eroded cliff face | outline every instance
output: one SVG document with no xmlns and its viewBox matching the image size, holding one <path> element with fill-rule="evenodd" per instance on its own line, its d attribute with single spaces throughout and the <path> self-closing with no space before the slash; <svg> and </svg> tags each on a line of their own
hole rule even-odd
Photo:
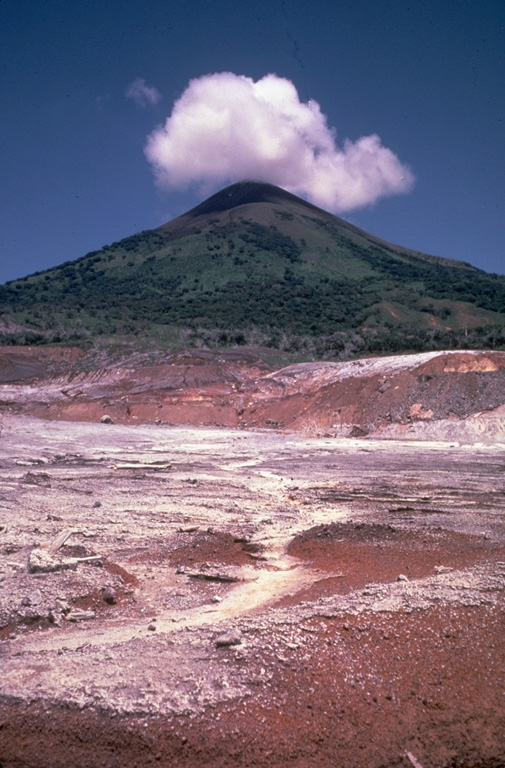
<svg viewBox="0 0 505 768">
<path fill-rule="evenodd" d="M 147 422 L 248 428 L 265 427 L 296 430 L 315 435 L 413 437 L 483 440 L 499 440 L 505 436 L 505 352 L 483 351 L 439 352 L 355 360 L 341 363 L 321 362 L 300 363 L 274 370 L 265 362 L 264 349 L 241 349 L 218 352 L 191 350 L 164 357 L 149 365 L 141 356 L 112 360 L 104 356 L 94 360 L 73 348 L 4 348 L 0 353 L 0 402 L 4 408 L 45 418 L 78 421 L 99 421 L 105 414 L 118 423 L 130 424 Z"/>
</svg>

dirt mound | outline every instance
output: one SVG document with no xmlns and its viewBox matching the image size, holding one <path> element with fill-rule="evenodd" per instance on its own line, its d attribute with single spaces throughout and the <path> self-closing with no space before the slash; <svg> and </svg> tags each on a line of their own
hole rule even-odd
<svg viewBox="0 0 505 768">
<path fill-rule="evenodd" d="M 82 768 L 140 766 L 228 768 L 276 768 L 317 766 L 321 768 L 412 768 L 411 755 L 420 766 L 447 768 L 499 768 L 505 764 L 503 696 L 504 647 L 500 627 L 503 615 L 482 608 L 433 609 L 427 612 L 377 616 L 373 622 L 363 617 L 317 618 L 303 622 L 301 630 L 286 626 L 283 636 L 271 635 L 252 653 L 243 650 L 221 651 L 221 667 L 243 668 L 247 664 L 254 684 L 252 696 L 211 707 L 205 718 L 183 713 L 178 718 L 111 717 L 109 713 L 32 703 L 25 708 L 0 706 L 2 721 L 2 760 L 6 768 L 22 765 L 57 768 L 78 765 Z"/>
<path fill-rule="evenodd" d="M 183 351 L 151 364 L 139 360 L 135 367 L 130 367 L 125 360 L 107 366 L 105 360 L 85 357 L 73 350 L 36 351 L 0 353 L 0 367 L 4 380 L 2 399 L 4 407 L 50 419 L 100 421 L 105 414 L 118 423 L 160 423 L 249 427 L 289 428 L 314 436 L 382 436 L 424 439 L 418 425 L 422 425 L 428 439 L 485 440 L 488 432 L 491 440 L 500 440 L 505 427 L 502 411 L 505 406 L 505 352 L 438 352 L 358 360 L 342 363 L 301 363 L 273 371 L 269 369 L 264 349 L 248 348 L 213 352 L 206 350 Z"/>
<path fill-rule="evenodd" d="M 257 555 L 260 548 L 257 544 L 253 544 L 244 539 L 238 539 L 229 533 L 208 532 L 198 534 L 191 539 L 190 543 L 177 548 L 170 553 L 170 561 L 178 566 L 191 567 L 208 563 L 215 565 L 249 565 L 251 561 L 251 555 Z"/>
<path fill-rule="evenodd" d="M 408 581 L 425 577 L 435 572 L 444 572 L 473 563 L 499 561 L 505 556 L 505 547 L 491 543 L 480 536 L 473 536 L 440 529 L 413 533 L 409 530 L 396 527 L 390 524 L 336 523 L 329 525 L 317 526 L 296 536 L 290 543 L 288 549 L 289 554 L 328 574 L 296 597 L 297 601 L 335 594 L 345 594 L 354 589 L 361 589 L 371 583 L 385 583 L 397 580 Z M 281 604 L 289 604 L 288 600 Z"/>
</svg>

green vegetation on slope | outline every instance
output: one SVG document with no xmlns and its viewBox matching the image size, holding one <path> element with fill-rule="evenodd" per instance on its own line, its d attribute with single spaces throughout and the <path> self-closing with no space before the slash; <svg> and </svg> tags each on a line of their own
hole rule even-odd
<svg viewBox="0 0 505 768">
<path fill-rule="evenodd" d="M 45 272 L 0 286 L 0 322 L 4 324 L 3 343 L 86 340 L 102 335 L 139 334 L 163 337 L 181 335 L 194 343 L 258 342 L 326 355 L 343 356 L 356 352 L 404 351 L 442 346 L 503 346 L 505 322 L 505 277 L 487 274 L 466 264 L 419 254 L 383 242 L 273 186 L 242 185 L 238 196 L 232 187 L 158 230 L 143 232 Z"/>
</svg>

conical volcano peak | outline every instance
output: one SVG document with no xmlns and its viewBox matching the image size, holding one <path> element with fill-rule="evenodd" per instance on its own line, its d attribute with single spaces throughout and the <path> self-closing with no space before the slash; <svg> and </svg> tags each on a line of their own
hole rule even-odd
<svg viewBox="0 0 505 768">
<path fill-rule="evenodd" d="M 302 205 L 315 209 L 311 204 L 277 186 L 266 183 L 250 181 L 242 181 L 231 185 L 213 195 L 187 213 L 191 216 L 197 216 L 226 211 L 242 205 L 260 203 L 271 203 L 296 202 Z"/>
<path fill-rule="evenodd" d="M 498 339 L 505 317 L 505 277 L 489 276 L 464 263 L 423 254 L 386 242 L 272 184 L 243 181 L 221 190 L 188 212 L 154 230 L 142 232 L 48 271 L 0 288 L 0 315 L 17 328 L 15 337 L 8 324 L 4 337 L 9 344 L 41 339 L 88 338 L 99 326 L 104 334 L 114 335 L 118 329 L 127 328 L 129 333 L 149 333 L 158 340 L 158 333 L 194 339 L 196 345 L 218 344 L 237 339 L 255 344 L 264 339 L 268 347 L 286 343 L 290 349 L 341 357 L 355 354 L 427 349 L 434 345 L 480 344 L 484 327 Z M 29 320 L 35 313 L 44 313 L 36 321 L 45 332 L 35 335 Z M 84 307 L 89 319 L 84 327 L 81 312 Z"/>
</svg>

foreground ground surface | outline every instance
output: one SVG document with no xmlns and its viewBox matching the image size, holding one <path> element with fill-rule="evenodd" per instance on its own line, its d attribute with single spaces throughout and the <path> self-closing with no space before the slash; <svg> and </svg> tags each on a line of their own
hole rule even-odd
<svg viewBox="0 0 505 768">
<path fill-rule="evenodd" d="M 387 766 L 497 767 L 505 765 L 505 522 L 504 445 L 316 438 L 273 430 L 246 431 L 209 428 L 52 422 L 10 413 L 4 417 L 0 458 L 0 762 L 2 766 L 185 766 L 306 766 L 356 768 Z"/>
</svg>

